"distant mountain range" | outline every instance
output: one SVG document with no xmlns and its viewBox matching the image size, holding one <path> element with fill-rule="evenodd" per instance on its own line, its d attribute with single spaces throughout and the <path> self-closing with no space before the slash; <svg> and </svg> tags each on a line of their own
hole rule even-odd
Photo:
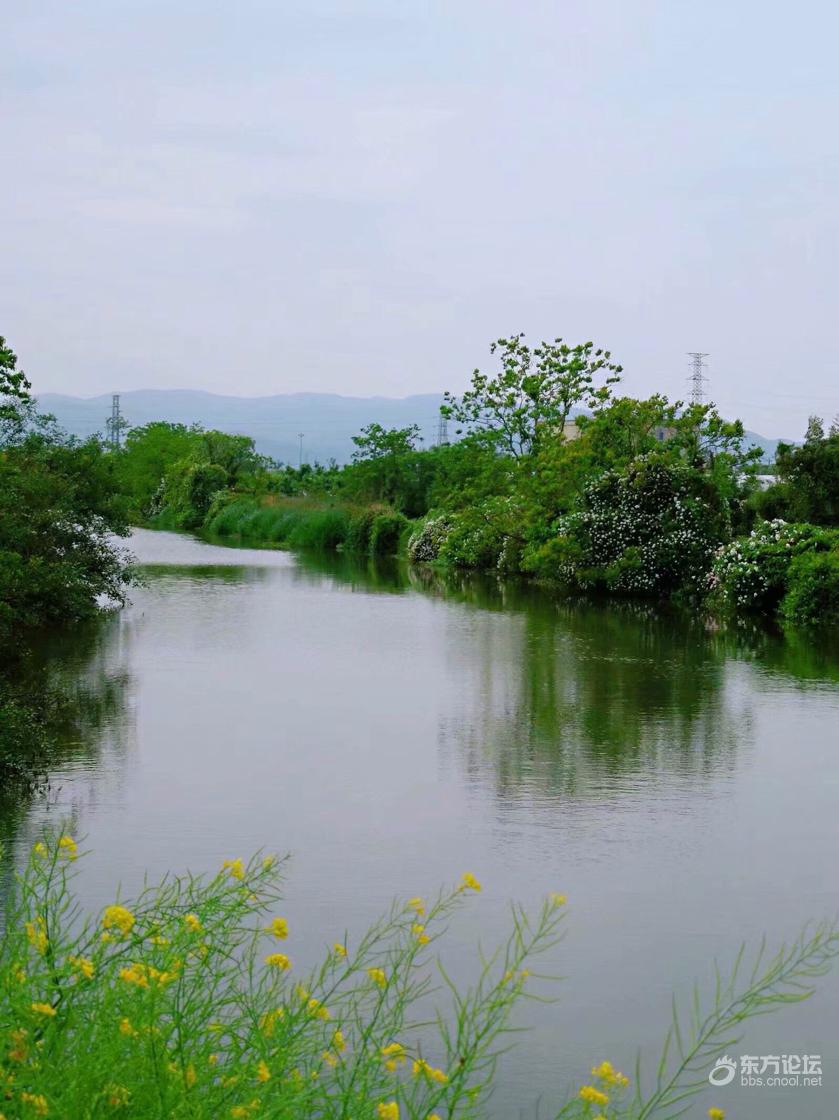
<svg viewBox="0 0 839 1120">
<path fill-rule="evenodd" d="M 253 437 L 258 451 L 279 461 L 297 465 L 300 452 L 300 433 L 303 433 L 303 459 L 307 462 L 349 461 L 353 451 L 352 437 L 367 423 L 377 422 L 386 427 L 405 427 L 412 424 L 419 425 L 425 446 L 433 445 L 437 438 L 441 394 L 423 394 L 403 398 L 342 396 L 337 394 L 300 393 L 258 397 L 223 396 L 197 390 L 140 390 L 121 393 L 121 411 L 130 428 L 156 420 L 194 424 Z M 69 433 L 82 437 L 104 432 L 111 409 L 111 395 L 86 398 L 47 393 L 38 397 L 41 410 L 55 415 L 60 425 Z M 773 460 L 778 441 L 748 431 L 750 441 L 761 448 L 767 461 Z"/>
</svg>

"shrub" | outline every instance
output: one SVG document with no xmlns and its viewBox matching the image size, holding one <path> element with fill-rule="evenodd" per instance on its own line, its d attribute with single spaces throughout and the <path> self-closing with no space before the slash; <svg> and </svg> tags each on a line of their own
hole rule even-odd
<svg viewBox="0 0 839 1120">
<path fill-rule="evenodd" d="M 123 1112 L 126 1116 L 245 1120 L 255 1117 L 387 1120 L 473 1119 L 485 1114 L 499 1054 L 508 1048 L 512 1010 L 530 994 L 529 963 L 559 942 L 566 909 L 563 896 L 550 895 L 534 918 L 514 906 L 512 935 L 500 952 L 484 957 L 472 987 L 463 991 L 443 972 L 452 1000 L 451 1012 L 428 1017 L 432 951 L 466 894 L 481 887 L 471 874 L 429 903 L 419 898 L 394 903 L 387 915 L 355 943 L 334 942 L 322 963 L 304 976 L 294 970 L 294 932 L 277 912 L 279 864 L 273 857 L 228 860 L 213 878 L 170 876 L 129 903 L 118 898 L 94 920 L 82 918 L 71 889 L 77 842 L 68 835 L 37 841 L 23 874 L 9 879 L 0 956 L 0 1023 L 4 1039 L 4 1113 L 17 1117 L 89 1118 Z M 685 1023 L 676 1014 L 650 1095 L 624 1093 L 630 1080 L 603 1060 L 561 1109 L 561 1115 L 581 1119 L 606 1106 L 612 1119 L 666 1116 L 706 1085 L 713 1058 L 736 1044 L 742 1020 L 805 997 L 839 951 L 839 930 L 829 925 L 816 928 L 767 961 L 762 950 L 743 990 L 716 971 L 715 999 L 703 1010 L 697 991 Z"/>
<path fill-rule="evenodd" d="M 624 471 L 609 471 L 583 492 L 579 509 L 558 519 L 556 536 L 527 550 L 525 566 L 541 576 L 564 582 L 583 590 L 604 590 L 633 595 L 671 594 L 678 591 L 695 592 L 702 589 L 718 543 L 728 534 L 728 515 L 718 493 L 702 473 L 688 466 L 672 464 L 652 453 L 635 459 Z"/>
<path fill-rule="evenodd" d="M 717 552 L 709 579 L 712 601 L 730 610 L 775 612 L 786 592 L 790 566 L 798 556 L 828 550 L 837 536 L 829 530 L 806 524 L 789 524 L 781 520 L 760 523 L 748 537 L 738 538 Z"/>
<path fill-rule="evenodd" d="M 350 519 L 347 510 L 338 506 L 333 508 L 313 509 L 305 511 L 289 534 L 288 541 L 290 547 L 322 551 L 333 550 L 343 543 L 347 535 Z"/>
<path fill-rule="evenodd" d="M 368 506 L 354 513 L 350 518 L 346 538 L 344 542 L 344 549 L 349 552 L 360 554 L 367 554 L 370 548 L 370 540 L 373 523 L 377 515 L 377 507 Z"/>
<path fill-rule="evenodd" d="M 839 551 L 804 553 L 796 557 L 789 566 L 786 594 L 781 603 L 781 613 L 788 621 L 806 624 L 839 624 Z"/>
<path fill-rule="evenodd" d="M 522 517 L 518 502 L 513 497 L 492 497 L 450 515 L 449 530 L 438 551 L 438 558 L 443 562 L 456 567 L 487 569 L 501 567 L 502 557 L 507 564 L 516 551 L 515 544 L 511 547 L 510 538 L 516 543 L 519 539 Z"/>
<path fill-rule="evenodd" d="M 430 516 L 415 529 L 409 538 L 407 546 L 407 556 L 413 562 L 432 562 L 438 559 L 440 549 L 452 525 L 446 515 Z"/>
<path fill-rule="evenodd" d="M 401 537 L 409 523 L 408 519 L 400 513 L 392 512 L 378 514 L 373 520 L 370 534 L 369 551 L 371 556 L 392 556 L 398 554 Z"/>
</svg>

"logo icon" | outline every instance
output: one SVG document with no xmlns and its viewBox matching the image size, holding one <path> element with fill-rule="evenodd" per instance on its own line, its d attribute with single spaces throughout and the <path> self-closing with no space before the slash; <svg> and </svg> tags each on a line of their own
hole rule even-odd
<svg viewBox="0 0 839 1120">
<path fill-rule="evenodd" d="M 711 1084 L 718 1087 L 727 1085 L 734 1079 L 737 1068 L 736 1062 L 726 1055 L 717 1060 L 713 1068 L 708 1075 L 708 1079 Z"/>
</svg>

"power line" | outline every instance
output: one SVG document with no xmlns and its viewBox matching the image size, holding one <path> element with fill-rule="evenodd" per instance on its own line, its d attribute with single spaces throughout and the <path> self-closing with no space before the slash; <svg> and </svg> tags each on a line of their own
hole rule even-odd
<svg viewBox="0 0 839 1120">
<path fill-rule="evenodd" d="M 691 404 L 703 404 L 705 399 L 705 386 L 709 380 L 703 375 L 703 369 L 707 367 L 707 363 L 703 360 L 710 354 L 701 352 L 687 352 L 690 359 L 690 373 L 688 379 L 690 386 Z"/>
</svg>

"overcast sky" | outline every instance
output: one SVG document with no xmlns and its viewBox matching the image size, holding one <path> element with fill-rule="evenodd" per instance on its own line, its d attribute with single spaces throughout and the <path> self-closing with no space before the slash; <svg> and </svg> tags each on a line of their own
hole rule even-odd
<svg viewBox="0 0 839 1120">
<path fill-rule="evenodd" d="M 688 350 L 708 350 L 712 396 L 765 435 L 800 436 L 809 412 L 839 413 L 837 341 L 839 10 L 833 2 L 582 0 L 430 0 L 264 0 L 31 1 L 3 6 L 0 326 L 38 389 L 84 395 L 146 387 L 183 387 L 246 395 L 306 390 L 395 395 L 463 388 L 474 365 L 490 366 L 487 343 L 505 332 L 599 342 L 624 363 L 627 393 L 684 395 Z"/>
</svg>

